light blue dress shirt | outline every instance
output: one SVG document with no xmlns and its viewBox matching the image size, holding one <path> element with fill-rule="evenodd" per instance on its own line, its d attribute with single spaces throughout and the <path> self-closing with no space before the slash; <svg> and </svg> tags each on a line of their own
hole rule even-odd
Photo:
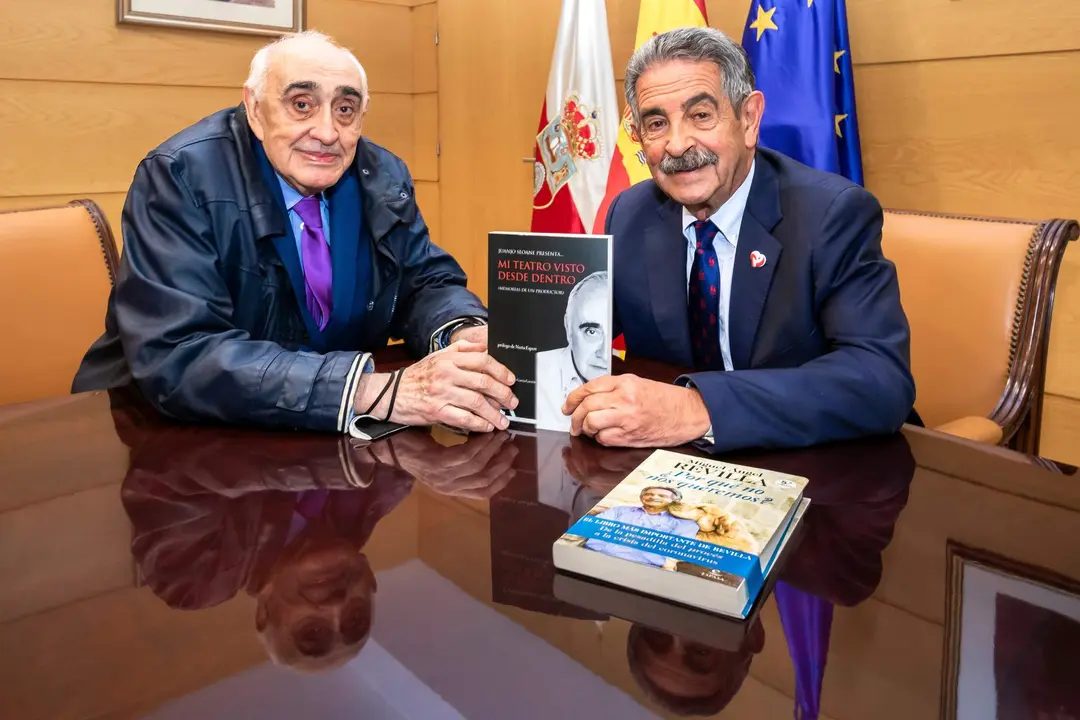
<svg viewBox="0 0 1080 720">
<path fill-rule="evenodd" d="M 755 159 L 745 180 L 732 195 L 710 218 L 721 234 L 713 241 L 720 267 L 721 284 L 719 302 L 720 339 L 721 351 L 725 369 L 729 371 L 733 369 L 731 358 L 729 336 L 729 323 L 730 293 L 734 266 L 742 222 L 757 163 Z M 683 207 L 682 212 L 683 232 L 687 242 L 686 274 L 688 293 L 691 268 L 695 253 L 697 240 L 694 225 L 696 218 Z M 727 242 L 722 242 L 721 237 Z"/>
<path fill-rule="evenodd" d="M 281 188 L 300 262 L 302 271 L 303 269 L 302 234 L 303 221 L 294 208 L 304 196 L 286 182 L 281 176 L 277 175 Z M 323 223 L 323 233 L 328 245 L 330 244 L 330 230 L 328 202 L 323 192 L 319 196 L 320 207 Z"/>
</svg>

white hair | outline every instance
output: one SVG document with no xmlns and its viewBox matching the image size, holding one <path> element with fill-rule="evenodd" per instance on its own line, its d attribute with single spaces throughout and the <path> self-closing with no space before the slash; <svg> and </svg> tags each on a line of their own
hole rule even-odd
<svg viewBox="0 0 1080 720">
<path fill-rule="evenodd" d="M 289 33 L 269 43 L 258 50 L 251 61 L 248 77 L 243 86 L 250 90 L 256 100 L 261 100 L 264 96 L 271 62 L 277 54 L 284 51 L 297 44 L 319 45 L 332 48 L 346 54 L 358 69 L 361 79 L 362 108 L 366 110 L 370 97 L 366 72 L 362 65 L 352 52 L 339 44 L 326 34 L 313 30 L 309 30 L 298 33 Z"/>
</svg>

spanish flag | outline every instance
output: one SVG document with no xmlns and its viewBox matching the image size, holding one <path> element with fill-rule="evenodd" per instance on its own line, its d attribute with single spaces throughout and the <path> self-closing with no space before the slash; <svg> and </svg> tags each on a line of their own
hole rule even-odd
<svg viewBox="0 0 1080 720">
<path fill-rule="evenodd" d="M 611 203 L 618 194 L 632 185 L 651 177 L 640 144 L 632 138 L 630 109 L 627 105 L 622 115 L 609 171 L 605 194 L 596 214 L 593 227 L 593 233 L 602 234 L 608 209 Z M 708 25 L 705 0 L 641 0 L 635 44 L 635 49 L 640 47 L 653 36 L 681 27 L 703 27 Z M 613 340 L 613 349 L 620 358 L 625 358 L 625 346 L 621 335 Z"/>
</svg>

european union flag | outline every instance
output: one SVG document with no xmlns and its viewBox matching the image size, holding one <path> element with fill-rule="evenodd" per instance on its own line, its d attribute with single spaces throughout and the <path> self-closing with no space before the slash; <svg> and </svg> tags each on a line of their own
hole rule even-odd
<svg viewBox="0 0 1080 720">
<path fill-rule="evenodd" d="M 764 93 L 766 106 L 761 131 L 761 144 L 815 168 L 840 174 L 861 185 L 863 178 L 845 0 L 752 0 L 742 43 L 749 56 L 756 78 L 757 88 Z"/>
</svg>

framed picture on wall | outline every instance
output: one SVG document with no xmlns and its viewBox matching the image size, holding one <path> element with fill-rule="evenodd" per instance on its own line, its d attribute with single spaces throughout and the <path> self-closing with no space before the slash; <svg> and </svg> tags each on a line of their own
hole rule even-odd
<svg viewBox="0 0 1080 720">
<path fill-rule="evenodd" d="M 279 35 L 290 32 L 298 32 L 304 30 L 304 0 L 118 0 L 118 22 L 189 28 L 263 35 Z"/>
<path fill-rule="evenodd" d="M 947 551 L 946 615 L 941 717 L 947 720 L 1016 720 L 1031 718 L 1080 718 L 1080 683 L 1076 682 L 1076 656 L 1080 643 L 1080 581 L 950 541 Z"/>
</svg>

